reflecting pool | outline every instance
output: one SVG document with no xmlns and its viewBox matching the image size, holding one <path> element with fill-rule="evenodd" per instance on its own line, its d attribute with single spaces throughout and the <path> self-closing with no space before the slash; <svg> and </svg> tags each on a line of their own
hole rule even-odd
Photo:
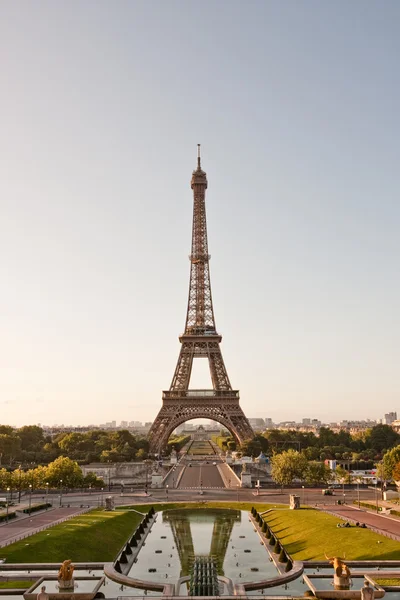
<svg viewBox="0 0 400 600">
<path fill-rule="evenodd" d="M 140 579 L 164 582 L 169 579 L 174 582 L 181 577 L 189 575 L 195 556 L 213 556 L 216 561 L 219 575 L 224 575 L 237 583 L 270 578 L 277 575 L 277 569 L 269 559 L 269 555 L 250 521 L 246 511 L 207 508 L 201 509 L 168 510 L 158 514 L 158 518 L 147 538 L 144 546 L 139 553 L 137 562 L 133 564 L 128 576 Z"/>
</svg>

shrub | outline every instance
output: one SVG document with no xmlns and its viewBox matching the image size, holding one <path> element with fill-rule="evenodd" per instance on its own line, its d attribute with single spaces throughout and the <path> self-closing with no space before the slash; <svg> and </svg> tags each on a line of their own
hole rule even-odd
<svg viewBox="0 0 400 600">
<path fill-rule="evenodd" d="M 274 536 L 271 533 L 271 537 L 269 543 L 272 547 L 273 546 L 276 544 L 276 540 Z"/>
<path fill-rule="evenodd" d="M 272 534 L 272 533 L 269 527 L 267 527 L 266 536 L 267 539 L 270 539 Z"/>
<path fill-rule="evenodd" d="M 273 553 L 279 554 L 280 554 L 280 553 L 282 549 L 281 545 L 279 541 L 276 541 L 276 543 L 273 551 L 275 552 Z"/>
<path fill-rule="evenodd" d="M 291 570 L 292 570 L 293 566 L 293 564 L 291 560 L 289 558 L 286 564 L 285 571 L 286 572 L 287 572 Z"/>
<path fill-rule="evenodd" d="M 42 504 L 31 506 L 31 508 L 26 508 L 22 510 L 23 513 L 28 514 L 32 513 L 37 511 L 46 509 L 52 506 L 50 503 L 45 503 L 43 504 Z"/>
<path fill-rule="evenodd" d="M 286 553 L 283 548 L 282 548 L 278 559 L 280 563 L 286 563 L 288 561 L 288 557 L 287 557 Z"/>
<path fill-rule="evenodd" d="M 7 514 L 4 514 L 0 515 L 0 522 L 4 522 L 7 521 Z M 8 520 L 12 519 L 16 517 L 16 513 L 14 512 L 9 512 L 8 515 Z"/>
</svg>

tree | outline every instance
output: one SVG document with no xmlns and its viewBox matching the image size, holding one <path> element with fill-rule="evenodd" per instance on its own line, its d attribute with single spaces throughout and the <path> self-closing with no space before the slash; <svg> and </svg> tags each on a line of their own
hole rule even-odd
<svg viewBox="0 0 400 600">
<path fill-rule="evenodd" d="M 13 431 L 11 434 L 5 433 L 0 433 L 0 466 L 2 461 L 4 464 L 12 464 L 13 460 L 16 456 L 20 450 L 21 443 L 19 438 L 18 438 Z"/>
<path fill-rule="evenodd" d="M 64 486 L 77 487 L 81 485 L 83 480 L 81 469 L 77 463 L 69 458 L 61 456 L 47 466 L 45 476 L 47 482 L 53 487 L 58 487 L 61 480 Z"/>
<path fill-rule="evenodd" d="M 306 469 L 305 474 L 305 478 L 307 483 L 311 485 L 316 485 L 321 483 L 326 484 L 332 481 L 333 476 L 332 472 L 326 464 L 319 462 L 309 462 Z"/>
<path fill-rule="evenodd" d="M 400 444 L 400 435 L 392 429 L 389 425 L 383 424 L 378 424 L 367 431 L 366 438 L 365 442 L 366 442 L 367 447 L 375 449 L 378 453 L 384 450 L 392 448 L 396 444 Z"/>
<path fill-rule="evenodd" d="M 336 479 L 342 483 L 350 483 L 351 481 L 351 476 L 349 471 L 340 466 L 337 466 L 335 470 Z"/>
<path fill-rule="evenodd" d="M 24 426 L 22 428 L 18 429 L 16 434 L 21 441 L 21 450 L 26 451 L 33 452 L 38 451 L 42 449 L 44 443 L 44 439 L 43 430 L 41 427 L 34 425 Z"/>
<path fill-rule="evenodd" d="M 400 479 L 400 460 L 395 466 L 393 470 L 392 475 L 393 479 L 397 484 L 399 487 Z"/>
<path fill-rule="evenodd" d="M 382 463 L 383 467 L 383 471 L 382 472 L 383 478 L 388 480 L 392 479 L 394 471 L 397 465 L 400 461 L 400 444 L 389 451 L 384 455 Z"/>
<path fill-rule="evenodd" d="M 271 473 L 273 480 L 282 486 L 286 485 L 290 485 L 295 478 L 302 479 L 307 467 L 307 460 L 305 456 L 299 452 L 292 449 L 287 450 L 289 451 L 285 451 L 280 454 L 275 454 L 271 460 Z"/>
</svg>

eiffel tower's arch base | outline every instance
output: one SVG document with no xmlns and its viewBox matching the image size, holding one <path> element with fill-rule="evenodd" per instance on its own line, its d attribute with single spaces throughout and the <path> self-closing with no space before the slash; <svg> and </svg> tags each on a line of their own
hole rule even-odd
<svg viewBox="0 0 400 600">
<path fill-rule="evenodd" d="M 189 420 L 200 418 L 213 420 L 224 426 L 231 434 L 240 446 L 246 439 L 250 439 L 254 437 L 254 433 L 239 404 L 238 398 L 218 399 L 214 398 L 211 402 L 209 397 L 204 398 L 188 399 L 182 401 L 164 399 L 162 407 L 148 434 L 150 444 L 149 451 L 153 453 L 158 453 L 165 447 L 172 432 L 180 425 Z"/>
</svg>

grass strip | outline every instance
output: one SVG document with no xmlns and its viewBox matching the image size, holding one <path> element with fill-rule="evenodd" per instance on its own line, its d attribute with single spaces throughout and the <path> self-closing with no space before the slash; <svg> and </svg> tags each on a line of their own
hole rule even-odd
<svg viewBox="0 0 400 600">
<path fill-rule="evenodd" d="M 6 558 L 7 563 L 44 562 L 61 562 L 66 559 L 71 559 L 75 562 L 105 562 L 114 560 L 119 550 L 135 529 L 143 517 L 132 511 L 105 511 L 97 509 L 78 516 L 1 549 L 2 557 Z M 145 512 L 149 509 L 147 505 Z"/>
<path fill-rule="evenodd" d="M 379 585 L 387 587 L 392 586 L 400 586 L 400 578 L 381 578 L 373 580 Z"/>
<path fill-rule="evenodd" d="M 0 589 L 28 589 L 32 586 L 35 581 L 36 580 L 12 580 L 10 581 L 0 581 Z"/>
<path fill-rule="evenodd" d="M 399 542 L 378 534 L 370 530 L 352 526 L 348 528 L 338 528 L 337 523 L 342 521 L 336 517 L 311 508 L 306 508 L 298 510 L 276 510 L 265 516 L 268 524 L 284 546 L 286 551 L 296 560 L 325 560 L 325 553 L 329 556 L 345 556 L 347 560 L 397 560 L 399 556 Z"/>
</svg>

